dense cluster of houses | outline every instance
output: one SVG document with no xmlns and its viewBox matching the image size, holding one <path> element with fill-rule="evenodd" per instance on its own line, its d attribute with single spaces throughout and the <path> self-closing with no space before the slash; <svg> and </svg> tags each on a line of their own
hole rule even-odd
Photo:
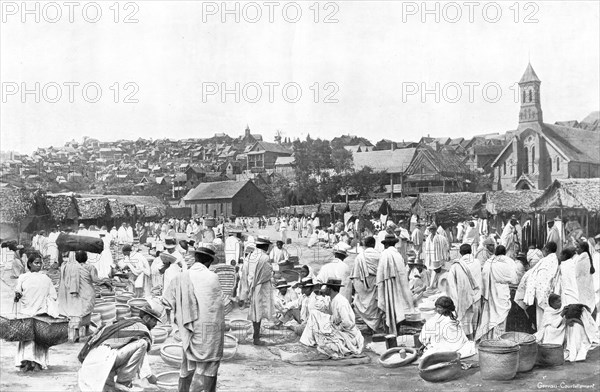
<svg viewBox="0 0 600 392">
<path fill-rule="evenodd" d="M 414 196 L 424 193 L 481 192 L 489 190 L 542 190 L 558 179 L 600 177 L 600 128 L 598 111 L 581 120 L 544 124 L 540 98 L 540 81 L 530 63 L 519 83 L 521 94 L 520 113 L 516 129 L 501 133 L 487 134 L 470 138 L 424 137 L 414 142 L 381 140 L 374 145 L 364 138 L 346 135 L 332 139 L 331 145 L 340 146 L 352 153 L 355 170 L 369 166 L 375 171 L 384 171 L 390 176 L 386 191 L 389 196 Z M 240 188 L 249 181 L 270 183 L 277 174 L 293 180 L 295 176 L 295 159 L 291 140 L 278 134 L 273 142 L 267 142 L 247 126 L 243 134 L 235 138 L 220 132 L 208 139 L 160 140 L 143 139 L 108 142 L 86 137 L 81 142 L 72 141 L 61 147 L 40 148 L 30 156 L 13 153 L 2 155 L 0 187 L 44 188 L 48 183 L 59 185 L 77 181 L 90 184 L 101 190 L 104 184 L 131 184 L 133 191 L 156 184 L 165 186 L 165 199 L 193 204 L 190 198 L 201 193 L 197 188 L 201 184 L 216 182 L 240 182 Z M 223 189 L 236 188 L 224 184 Z"/>
</svg>

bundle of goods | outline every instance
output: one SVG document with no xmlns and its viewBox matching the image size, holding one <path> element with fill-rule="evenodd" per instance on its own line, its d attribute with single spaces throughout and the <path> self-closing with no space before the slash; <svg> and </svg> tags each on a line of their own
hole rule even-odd
<svg viewBox="0 0 600 392">
<path fill-rule="evenodd" d="M 100 238 L 85 236 L 76 235 L 70 234 L 60 233 L 56 240 L 57 246 L 60 252 L 81 251 L 79 250 L 98 254 L 102 253 L 104 246 L 104 242 Z"/>
</svg>

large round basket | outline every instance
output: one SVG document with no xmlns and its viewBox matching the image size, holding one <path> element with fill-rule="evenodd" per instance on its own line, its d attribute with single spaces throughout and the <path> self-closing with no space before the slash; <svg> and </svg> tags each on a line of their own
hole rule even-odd
<svg viewBox="0 0 600 392">
<path fill-rule="evenodd" d="M 34 321 L 32 317 L 28 315 L 18 313 L 16 314 L 4 314 L 0 315 L 0 339 L 3 339 L 7 341 L 30 341 L 34 339 L 33 321 Z"/>
<path fill-rule="evenodd" d="M 160 350 L 160 355 L 163 360 L 167 365 L 172 367 L 179 368 L 181 365 L 183 354 L 182 348 L 181 344 L 165 344 Z"/>
<path fill-rule="evenodd" d="M 170 371 L 166 372 L 156 375 L 157 381 L 156 385 L 161 389 L 167 391 L 173 391 L 177 390 L 179 381 L 179 377 L 180 371 Z"/>
<path fill-rule="evenodd" d="M 417 355 L 416 350 L 406 347 L 394 347 L 389 349 L 380 356 L 379 362 L 383 367 L 388 368 L 394 368 L 404 366 L 411 363 L 416 359 Z"/>
<path fill-rule="evenodd" d="M 515 342 L 507 340 L 500 339 L 498 340 L 486 340 L 482 342 L 479 347 L 479 358 L 481 378 L 485 380 L 509 380 L 514 378 L 517 372 L 519 365 L 519 344 Z"/>
<path fill-rule="evenodd" d="M 43 346 L 49 347 L 64 343 L 68 341 L 68 328 L 69 322 L 67 318 L 54 318 L 47 315 L 38 315 L 33 317 L 34 321 L 33 326 L 35 337 L 35 342 Z"/>
<path fill-rule="evenodd" d="M 538 353 L 538 345 L 535 336 L 533 335 L 521 332 L 509 332 L 500 336 L 500 338 L 518 343 L 520 348 L 519 353 L 519 364 L 517 372 L 526 372 L 531 370 L 534 366 L 536 362 Z"/>
<path fill-rule="evenodd" d="M 456 352 L 440 352 L 423 357 L 418 367 L 420 377 L 429 382 L 443 382 L 453 380 L 459 378 L 461 375 L 461 370 L 460 355 Z"/>
<path fill-rule="evenodd" d="M 222 359 L 224 360 L 228 360 L 233 358 L 237 352 L 238 346 L 238 341 L 236 337 L 230 334 L 225 334 L 224 337 L 223 355 Z"/>
<path fill-rule="evenodd" d="M 106 323 L 116 318 L 117 314 L 116 311 L 116 307 L 114 302 L 109 302 L 111 303 L 103 303 L 95 305 L 94 309 L 94 313 L 99 313 L 101 316 L 103 323 Z"/>
<path fill-rule="evenodd" d="M 142 308 L 147 304 L 148 304 L 147 300 L 142 298 L 135 298 L 130 300 L 126 303 L 130 306 L 131 312 L 131 316 L 134 317 L 139 317 L 140 312 L 138 308 Z"/>
<path fill-rule="evenodd" d="M 559 366 L 564 364 L 564 350 L 561 344 L 539 344 L 538 348 L 537 365 L 544 367 Z"/>
</svg>

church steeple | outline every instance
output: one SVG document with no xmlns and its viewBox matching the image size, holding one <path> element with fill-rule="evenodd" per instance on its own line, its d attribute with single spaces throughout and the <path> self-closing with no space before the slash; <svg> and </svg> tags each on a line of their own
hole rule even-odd
<svg viewBox="0 0 600 392">
<path fill-rule="evenodd" d="M 520 90 L 521 106 L 519 116 L 519 123 L 523 123 L 534 122 L 541 123 L 543 122 L 543 118 L 540 99 L 540 88 L 541 82 L 530 63 L 529 63 L 519 83 Z"/>
</svg>

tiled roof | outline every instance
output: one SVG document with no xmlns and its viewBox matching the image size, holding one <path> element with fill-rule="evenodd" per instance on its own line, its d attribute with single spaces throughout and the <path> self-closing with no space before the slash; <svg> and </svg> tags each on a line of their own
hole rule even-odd
<svg viewBox="0 0 600 392">
<path fill-rule="evenodd" d="M 403 173 L 409 165 L 415 154 L 416 148 L 406 148 L 404 149 L 373 151 L 357 153 L 353 154 L 353 157 L 355 168 L 359 170 L 367 166 L 371 167 L 375 171 L 386 171 L 389 173 Z"/>
<path fill-rule="evenodd" d="M 184 201 L 215 199 L 229 199 L 234 197 L 249 181 L 224 181 L 218 182 L 201 183 L 195 188 L 189 191 L 187 195 L 184 197 Z"/>
<path fill-rule="evenodd" d="M 550 124 L 543 124 L 543 135 L 557 146 L 570 160 L 578 162 L 593 163 L 600 164 L 600 132 L 588 131 L 580 129 Z"/>
<path fill-rule="evenodd" d="M 281 154 L 287 154 L 291 155 L 293 151 L 288 150 L 288 149 L 281 145 L 276 143 L 271 143 L 262 141 L 258 141 L 252 146 L 252 151 L 262 151 L 273 152 Z"/>
</svg>

